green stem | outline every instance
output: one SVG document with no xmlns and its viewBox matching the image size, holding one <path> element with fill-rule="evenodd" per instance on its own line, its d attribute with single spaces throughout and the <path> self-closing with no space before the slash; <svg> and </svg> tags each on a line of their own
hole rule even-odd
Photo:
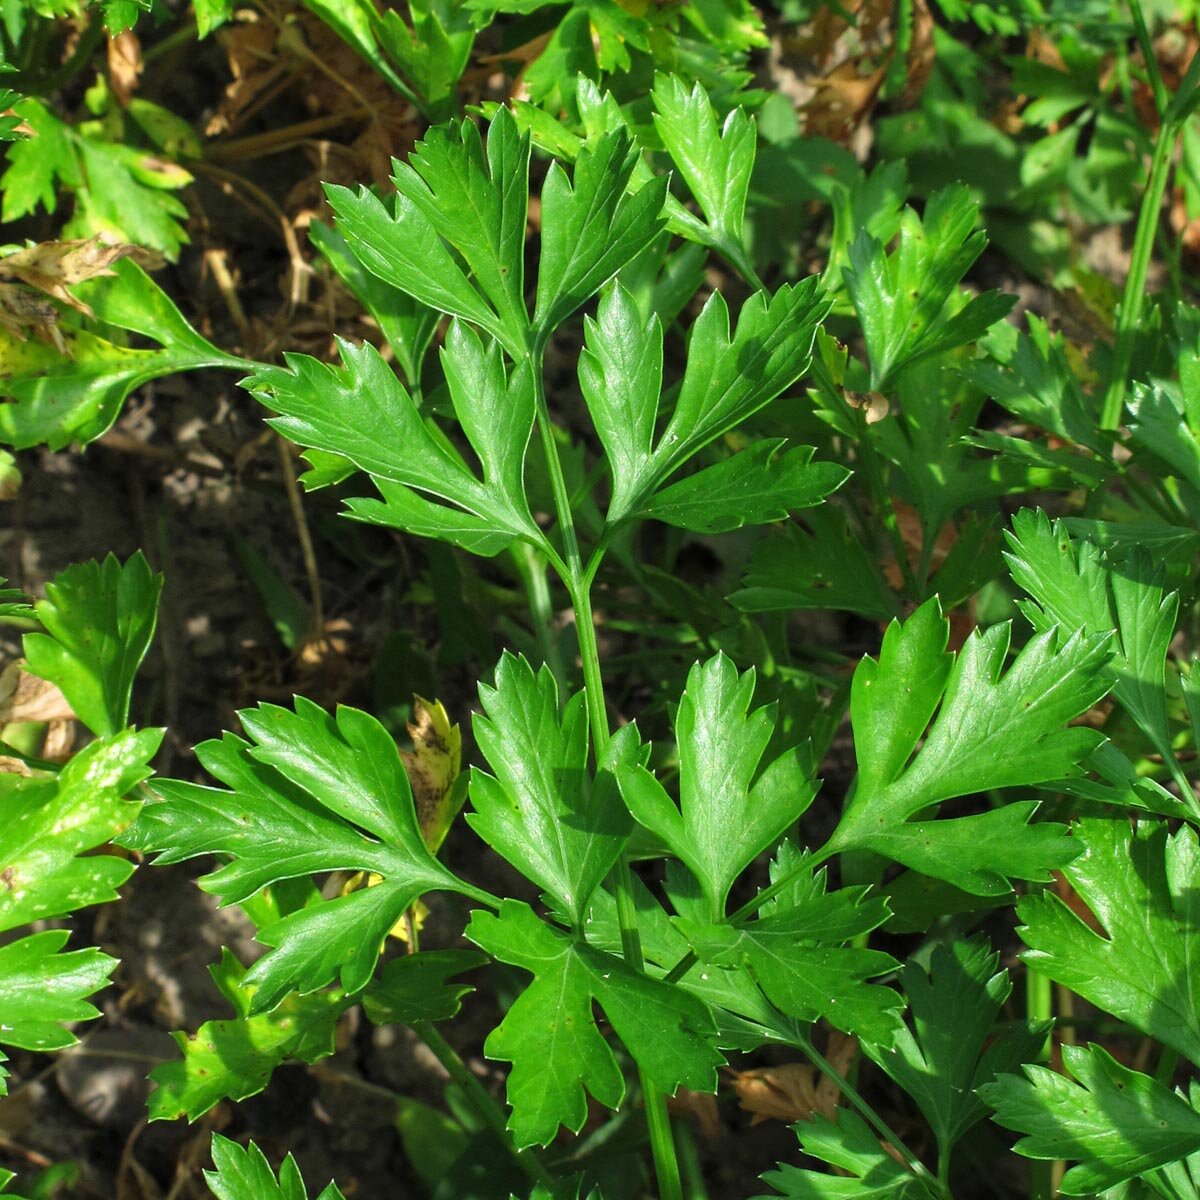
<svg viewBox="0 0 1200 1200">
<path fill-rule="evenodd" d="M 548 664 L 557 679 L 565 679 L 566 673 L 554 627 L 554 610 L 546 572 L 546 560 L 536 547 L 521 541 L 513 547 L 512 554 L 523 581 L 534 626 L 536 641 L 543 660 Z"/>
<path fill-rule="evenodd" d="M 1130 8 L 1138 42 L 1142 52 L 1157 111 L 1161 117 L 1165 115 L 1170 99 L 1157 62 L 1157 58 L 1140 0 L 1130 0 Z"/>
<path fill-rule="evenodd" d="M 1143 198 L 1131 254 L 1130 267 L 1118 312 L 1112 366 L 1101 414 L 1101 430 L 1115 431 L 1121 423 L 1135 344 L 1144 305 L 1146 280 L 1175 145 L 1182 125 L 1163 116 L 1155 142 L 1148 184 Z"/>
<path fill-rule="evenodd" d="M 570 596 L 574 611 L 596 764 L 604 761 L 610 737 L 590 594 L 591 573 L 584 569 L 569 496 L 548 411 L 540 353 L 530 352 L 535 391 L 535 409 L 554 499 L 564 556 L 555 563 Z M 660 1200 L 683 1200 L 681 1177 L 664 1094 L 640 1066 L 639 1073 Z M 622 855 L 613 869 L 612 880 L 624 956 L 633 970 L 645 970 L 632 890 L 632 876 L 627 856 Z"/>
<path fill-rule="evenodd" d="M 412 1025 L 413 1030 L 435 1056 L 455 1083 L 459 1086 L 483 1122 L 494 1132 L 522 1170 L 536 1183 L 552 1190 L 556 1182 L 533 1150 L 518 1151 L 512 1140 L 504 1114 L 496 1102 L 466 1065 L 455 1050 L 430 1021 L 418 1021 Z"/>
<path fill-rule="evenodd" d="M 1054 1019 L 1051 979 L 1027 966 L 1026 971 L 1026 1010 L 1028 1018 L 1040 1022 Z M 1055 1164 L 1053 1160 L 1030 1160 L 1030 1200 L 1051 1200 L 1054 1195 L 1054 1182 Z M 1049 1062 L 1051 1050 L 1051 1040 L 1048 1034 L 1037 1054 L 1038 1062 Z"/>
<path fill-rule="evenodd" d="M 871 494 L 892 546 L 893 553 L 902 576 L 908 598 L 919 603 L 924 598 L 924 590 L 914 574 L 879 458 L 863 410 L 855 410 L 858 426 L 858 444 L 861 451 L 864 470 Z"/>
<path fill-rule="evenodd" d="M 807 1037 L 797 1031 L 795 1039 L 797 1045 L 820 1071 L 831 1079 L 848 1101 L 875 1130 L 877 1134 L 892 1146 L 904 1159 L 910 1171 L 929 1191 L 945 1200 L 952 1200 L 948 1186 L 935 1177 L 877 1111 L 866 1101 L 852 1084 L 846 1079 L 824 1058 Z"/>
</svg>

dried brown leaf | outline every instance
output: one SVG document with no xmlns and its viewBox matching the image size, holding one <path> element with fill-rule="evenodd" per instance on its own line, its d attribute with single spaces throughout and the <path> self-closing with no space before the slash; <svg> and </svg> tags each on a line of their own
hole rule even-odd
<svg viewBox="0 0 1200 1200">
<path fill-rule="evenodd" d="M 107 47 L 107 57 L 109 80 L 112 91 L 121 107 L 126 107 L 137 88 L 144 68 L 140 41 L 132 30 L 126 30 L 109 39 Z"/>
<path fill-rule="evenodd" d="M 0 725 L 15 722 L 37 722 L 76 719 L 69 703 L 55 684 L 27 673 L 20 662 L 10 664 L 0 674 Z"/>
<path fill-rule="evenodd" d="M 811 1064 L 796 1062 L 731 1073 L 731 1080 L 743 1109 L 753 1114 L 752 1125 L 771 1119 L 791 1123 L 810 1119 L 817 1113 L 833 1120 L 840 1098 L 838 1087 L 832 1079 L 820 1074 Z M 844 1077 L 852 1064 L 858 1049 L 857 1039 L 836 1031 L 831 1031 L 825 1056 L 831 1067 Z"/>
<path fill-rule="evenodd" d="M 121 259 L 131 256 L 149 268 L 162 262 L 157 255 L 129 244 L 106 244 L 98 236 L 86 239 L 41 242 L 0 258 L 0 279 L 14 279 L 65 304 L 90 317 L 94 315 L 89 306 L 75 297 L 67 290 L 69 286 L 99 276 L 113 274 L 112 265 Z M 10 295 L 9 304 L 18 303 Z"/>
</svg>

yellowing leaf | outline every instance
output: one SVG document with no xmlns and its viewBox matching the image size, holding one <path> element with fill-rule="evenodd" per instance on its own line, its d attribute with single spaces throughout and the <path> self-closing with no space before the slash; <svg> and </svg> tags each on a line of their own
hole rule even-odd
<svg viewBox="0 0 1200 1200">
<path fill-rule="evenodd" d="M 420 829 L 430 852 L 437 852 L 465 798 L 464 788 L 455 786 L 461 774 L 461 732 L 458 724 L 452 724 L 441 701 L 430 702 L 418 696 L 414 700 L 414 719 L 406 726 L 413 743 L 412 751 L 402 751 L 401 756 L 412 788 Z"/>
</svg>

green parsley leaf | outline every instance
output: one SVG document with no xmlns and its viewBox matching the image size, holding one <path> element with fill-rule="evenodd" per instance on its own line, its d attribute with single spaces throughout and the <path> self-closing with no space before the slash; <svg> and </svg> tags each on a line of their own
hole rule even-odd
<svg viewBox="0 0 1200 1200">
<path fill-rule="evenodd" d="M 113 735 L 127 726 L 132 687 L 138 669 L 153 637 L 162 582 L 139 551 L 123 565 L 111 553 L 102 564 L 96 561 L 69 566 L 46 585 L 46 599 L 36 602 L 35 613 L 46 632 L 25 635 L 24 649 L 29 672 L 58 686 L 79 718 L 95 733 L 102 736 Z"/>
<path fill-rule="evenodd" d="M 898 246 L 888 255 L 883 244 L 864 229 L 851 246 L 842 274 L 863 330 L 871 369 L 870 390 L 887 391 L 898 371 L 921 360 L 975 341 L 1010 311 L 1015 298 L 991 291 L 969 300 L 950 316 L 942 312 L 965 274 L 986 245 L 986 235 L 974 231 L 979 208 L 964 185 L 954 185 L 931 195 L 921 219 L 908 207 L 902 212 Z"/>
<path fill-rule="evenodd" d="M 159 341 L 160 349 L 135 349 L 117 344 L 76 325 L 59 326 L 68 351 L 65 356 L 50 344 L 18 340 L 12 332 L 0 329 L 0 372 L 2 391 L 16 402 L 0 405 L 0 440 L 19 449 L 45 443 L 52 449 L 94 441 L 110 429 L 131 391 L 160 376 L 206 367 L 246 368 L 245 361 L 218 350 L 191 328 L 169 297 L 128 257 L 113 264 L 111 276 L 100 276 L 71 287 L 74 295 L 92 309 L 98 321 Z"/>
<path fill-rule="evenodd" d="M 916 962 L 907 963 L 901 977 L 913 1023 L 902 1027 L 889 1050 L 867 1041 L 863 1049 L 919 1106 L 938 1142 L 939 1156 L 944 1163 L 955 1145 L 988 1111 L 975 1094 L 977 1088 L 1037 1055 L 1050 1025 L 1033 1022 L 1010 1026 L 993 1036 L 996 1019 L 1012 988 L 1007 971 L 996 969 L 999 960 L 984 940 L 975 937 L 934 948 L 928 973 Z"/>
<path fill-rule="evenodd" d="M 882 925 L 890 913 L 880 898 L 867 898 L 867 888 L 845 888 L 826 893 L 824 872 L 816 872 L 788 898 L 790 902 L 736 927 L 724 924 L 699 925 L 682 919 L 678 924 L 704 964 L 718 967 L 745 963 L 772 1004 L 785 1014 L 810 1023 L 822 1017 L 837 1028 L 890 1046 L 900 1024 L 901 998 L 892 989 L 867 982 L 891 971 L 898 965 L 890 955 L 877 951 L 841 945 Z"/>
<path fill-rule="evenodd" d="M 437 1021 L 450 1019 L 460 1011 L 462 997 L 474 990 L 471 984 L 449 982 L 449 977 L 480 966 L 486 961 L 485 956 L 470 950 L 440 950 L 403 955 L 386 963 L 363 997 L 364 1008 L 371 1021 L 377 1025 L 397 1023 L 411 1025 L 419 1021 Z"/>
<path fill-rule="evenodd" d="M 91 743 L 71 759 L 56 776 L 3 774 L 0 778 L 3 817 L 0 824 L 0 931 L 12 930 L 33 921 L 61 917 L 81 907 L 113 900 L 133 869 L 131 862 L 108 855 L 84 855 L 88 851 L 109 841 L 133 819 L 138 809 L 123 798 L 150 773 L 147 765 L 161 741 L 162 730 L 128 731 Z M 105 985 L 117 961 L 93 948 L 60 954 L 70 931 L 54 929 L 19 938 L 0 949 L 0 1044 L 38 1050 L 59 1049 L 77 1041 L 63 1024 L 95 1017 L 98 1011 L 84 999 Z M 3 1090 L 3 1073 L 0 1069 L 0 1094 Z"/>
<path fill-rule="evenodd" d="M 580 924 L 589 896 L 608 874 L 626 844 L 632 825 L 619 803 L 611 776 L 604 772 L 594 781 L 588 770 L 588 723 L 584 692 L 572 696 L 560 713 L 556 680 L 548 665 L 535 672 L 526 660 L 506 653 L 496 669 L 495 687 L 479 687 L 484 713 L 474 719 L 475 737 L 493 774 L 473 768 L 470 785 L 471 812 L 465 819 L 481 838 L 535 883 L 549 891 L 573 925 Z M 634 761 L 640 744 L 631 725 L 610 749 L 611 761 Z"/>
<path fill-rule="evenodd" d="M 305 996 L 291 994 L 269 1013 L 249 1014 L 253 988 L 244 984 L 245 969 L 226 947 L 220 963 L 209 968 L 218 986 L 237 1011 L 233 1019 L 206 1021 L 195 1034 L 174 1033 L 182 1058 L 158 1065 L 149 1075 L 156 1086 L 148 1101 L 149 1120 L 170 1120 L 182 1116 L 192 1123 L 223 1099 L 240 1101 L 263 1091 L 277 1067 L 290 1059 L 310 1064 L 333 1053 L 336 1019 L 354 1001 L 339 990 L 324 990 Z"/>
<path fill-rule="evenodd" d="M 216 1200 L 307 1200 L 308 1195 L 298 1166 L 290 1153 L 284 1160 L 276 1177 L 261 1150 L 252 1142 L 244 1147 L 215 1133 L 212 1140 L 212 1153 L 215 1169 L 204 1172 L 206 1182 Z M 315 1200 L 345 1200 L 341 1192 L 331 1181 Z"/>
<path fill-rule="evenodd" d="M 272 1009 L 288 991 L 314 992 L 337 978 L 348 993 L 360 992 L 371 979 L 385 935 L 422 891 L 451 890 L 482 899 L 484 895 L 454 876 L 428 852 L 419 829 L 410 785 L 394 741 L 378 720 L 359 710 L 341 706 L 334 718 L 309 701 L 297 697 L 294 710 L 268 705 L 239 713 L 251 742 L 229 734 L 196 747 L 200 764 L 231 791 L 172 780 L 157 780 L 153 788 L 163 801 L 146 807 L 122 844 L 155 854 L 165 864 L 215 852 L 231 859 L 200 882 L 224 904 L 246 901 L 267 884 L 330 870 L 361 871 L 380 875 L 380 883 L 294 911 L 261 928 L 258 940 L 273 949 L 251 967 L 244 982 L 256 988 L 247 1010 L 252 1014 Z"/>
<path fill-rule="evenodd" d="M 1018 904 L 1022 938 L 1030 948 L 1023 956 L 1035 969 L 1078 993 L 1084 998 L 1200 1065 L 1200 983 L 1192 966 L 1200 941 L 1200 906 L 1194 884 L 1200 864 L 1196 832 L 1187 826 L 1170 836 L 1162 823 L 1146 823 L 1133 832 L 1124 817 L 1117 819 L 1084 819 L 1075 828 L 1074 838 L 1082 852 L 1063 871 L 1074 890 L 1095 914 L 1107 934 L 1095 933 L 1058 898 L 1046 893 L 1023 897 Z"/>
<path fill-rule="evenodd" d="M 835 505 L 808 511 L 803 519 L 812 532 L 799 525 L 789 526 L 774 537 L 762 540 L 754 549 L 741 589 L 730 595 L 730 603 L 746 612 L 841 609 L 878 621 L 888 621 L 899 613 L 899 603 L 861 537 L 850 527 L 846 513 Z"/>
<path fill-rule="evenodd" d="M 571 182 L 556 161 L 549 169 L 541 191 L 541 243 L 534 325 L 536 336 L 543 342 L 560 323 L 651 243 L 662 227 L 662 209 L 668 181 L 661 178 L 651 179 L 631 196 L 627 189 L 640 153 L 623 127 L 601 135 L 593 144 L 584 146 L 576 157 Z"/>
<path fill-rule="evenodd" d="M 691 669 L 674 722 L 680 757 L 680 806 L 645 767 L 630 764 L 616 771 L 623 799 L 636 820 L 661 838 L 695 875 L 707 897 L 709 921 L 723 919 L 729 890 L 740 873 L 765 849 L 771 848 L 808 807 L 817 789 L 801 747 L 793 748 L 763 768 L 762 760 L 775 728 L 774 706 L 749 711 L 755 684 L 754 671 L 739 675 L 729 658 L 721 654 Z"/>
<path fill-rule="evenodd" d="M 800 445 L 784 452 L 785 440 L 763 438 L 733 456 L 658 491 L 645 504 L 638 515 L 701 533 L 720 533 L 745 526 L 785 520 L 791 511 L 817 506 L 849 478 L 849 472 L 837 464 L 811 461 L 816 449 Z"/>
<path fill-rule="evenodd" d="M 719 292 L 712 294 L 692 328 L 687 365 L 674 410 L 655 447 L 654 436 L 662 374 L 662 332 L 657 316 L 643 320 L 631 295 L 619 282 L 606 292 L 594 321 L 586 321 L 585 348 L 578 367 L 582 390 L 612 467 L 614 485 L 606 520 L 613 525 L 642 510 L 654 492 L 686 461 L 702 448 L 771 401 L 807 369 L 816 328 L 829 306 L 814 277 L 792 287 L 787 285 L 771 296 L 759 292 L 745 302 L 731 337 L 728 310 Z"/>
<path fill-rule="evenodd" d="M 678 77 L 659 75 L 653 87 L 655 129 L 707 220 L 707 228 L 699 226 L 700 237 L 735 263 L 750 264 L 742 241 L 746 202 L 754 166 L 757 136 L 754 122 L 740 107 L 730 112 L 720 128 L 707 91 L 698 81 L 689 89 Z"/>
<path fill-rule="evenodd" d="M 1124 1067 L 1100 1046 L 1062 1046 L 1063 1065 L 1078 1082 L 1041 1066 L 1025 1065 L 1026 1080 L 1008 1074 L 979 1090 L 984 1100 L 996 1110 L 995 1119 L 1003 1126 L 1026 1134 L 1014 1148 L 1021 1154 L 1034 1159 L 1066 1159 L 1077 1163 L 1063 1177 L 1059 1191 L 1066 1196 L 1089 1196 L 1200 1150 L 1200 1115 L 1181 1097 L 1149 1076 Z"/>
<path fill-rule="evenodd" d="M 340 342 L 341 369 L 298 354 L 285 356 L 286 368 L 259 367 L 245 384 L 260 401 L 281 415 L 268 422 L 299 444 L 345 457 L 371 475 L 384 499 L 349 499 L 349 514 L 358 520 L 391 525 L 446 540 L 482 554 L 495 554 L 519 537 L 541 544 L 542 536 L 529 512 L 524 489 L 524 460 L 534 421 L 534 398 L 528 368 L 523 365 L 507 376 L 498 344 L 487 346 L 465 323 L 453 322 L 441 357 L 455 413 L 483 466 L 483 480 L 478 479 L 451 444 L 424 421 L 416 403 L 374 347 Z M 417 493 L 426 493 L 455 507 L 435 503 Z"/>
<path fill-rule="evenodd" d="M 610 1109 L 620 1105 L 626 1084 L 612 1050 L 597 1027 L 592 1005 L 598 1004 L 613 1029 L 647 1076 L 668 1095 L 682 1085 L 700 1091 L 715 1091 L 717 1066 L 723 1061 L 712 1045 L 714 1029 L 707 1007 L 686 991 L 636 972 L 621 959 L 574 940 L 539 920 L 526 904 L 505 899 L 497 915 L 475 909 L 465 935 L 498 960 L 531 971 L 535 979 L 510 1007 L 501 1024 L 488 1037 L 484 1049 L 487 1056 L 512 1063 L 507 1094 L 513 1111 L 508 1125 L 519 1148 L 549 1144 L 562 1124 L 577 1133 L 588 1116 L 585 1090 Z"/>
<path fill-rule="evenodd" d="M 783 1164 L 761 1176 L 788 1200 L 915 1200 L 928 1194 L 916 1178 L 883 1148 L 878 1138 L 855 1112 L 842 1108 L 836 1124 L 817 1113 L 811 1121 L 793 1125 L 805 1153 L 848 1174 L 842 1175 L 827 1174 Z"/>
<path fill-rule="evenodd" d="M 1038 805 L 1035 801 L 1006 804 L 977 815 L 937 821 L 911 821 L 921 811 L 950 798 L 1007 786 L 1030 786 L 1070 776 L 1103 739 L 1097 730 L 1067 727 L 1068 722 L 1098 702 L 1109 688 L 1104 672 L 1109 638 L 1078 633 L 1060 646 L 1053 631 L 1032 638 L 1004 673 L 1011 629 L 1007 624 L 972 633 L 951 665 L 946 654 L 948 627 L 934 598 L 902 624 L 891 623 L 878 662 L 865 657 L 855 674 L 850 707 L 856 747 L 867 767 L 828 846 L 836 850 L 870 849 L 978 896 L 1002 895 L 1010 891 L 1009 878 L 1046 880 L 1076 854 L 1063 826 L 1050 823 L 1027 825 Z M 940 705 L 919 749 L 920 728 Z"/>
<path fill-rule="evenodd" d="M 1158 753 L 1171 762 L 1174 756 L 1166 706 L 1165 675 L 1166 656 L 1175 633 L 1179 594 L 1164 591 L 1164 568 L 1138 546 L 1116 563 L 1089 542 L 1073 539 L 1061 521 L 1051 523 L 1044 511 L 1024 509 L 1015 516 L 1008 539 L 1012 552 L 1005 555 L 1013 580 L 1034 598 L 1020 609 L 1039 633 L 1055 626 L 1094 633 L 1116 631 L 1110 668 L 1116 679 L 1112 694 L 1127 710 Z"/>
</svg>

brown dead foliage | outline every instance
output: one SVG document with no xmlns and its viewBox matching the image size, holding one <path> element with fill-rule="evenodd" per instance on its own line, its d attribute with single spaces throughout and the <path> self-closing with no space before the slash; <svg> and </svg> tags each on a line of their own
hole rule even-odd
<svg viewBox="0 0 1200 1200">
<path fill-rule="evenodd" d="M 795 1062 L 743 1071 L 730 1071 L 729 1076 L 743 1109 L 753 1114 L 752 1124 L 775 1120 L 791 1123 L 811 1119 L 817 1113 L 833 1120 L 841 1095 L 835 1082 L 808 1063 Z M 858 1052 L 858 1039 L 831 1029 L 825 1053 L 828 1062 L 840 1075 L 845 1076 Z"/>
<path fill-rule="evenodd" d="M 803 133 L 849 144 L 865 126 L 874 109 L 896 53 L 895 4 L 890 0 L 850 0 L 841 7 L 854 17 L 853 21 L 830 7 L 821 7 L 810 21 L 782 27 L 773 42 L 771 67 L 778 87 L 794 101 Z M 917 102 L 928 80 L 934 63 L 933 19 L 926 0 L 914 0 L 905 59 L 905 83 L 898 103 L 906 108 Z"/>
</svg>

